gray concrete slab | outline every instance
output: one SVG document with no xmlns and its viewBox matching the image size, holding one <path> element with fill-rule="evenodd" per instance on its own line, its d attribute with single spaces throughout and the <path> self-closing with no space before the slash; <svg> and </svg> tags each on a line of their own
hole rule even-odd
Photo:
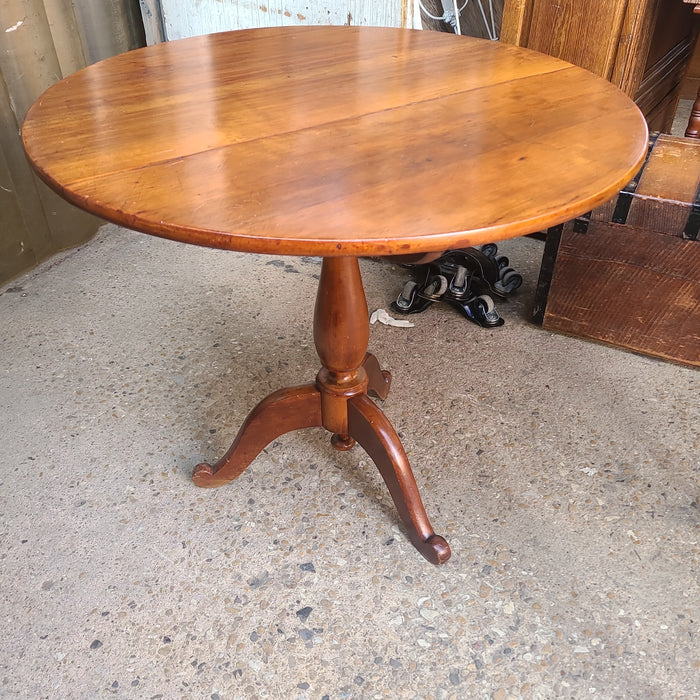
<svg viewBox="0 0 700 700">
<path fill-rule="evenodd" d="M 514 298 L 498 306 L 507 325 L 484 331 L 440 305 L 414 317 L 414 329 L 372 326 L 370 348 L 395 375 L 384 409 L 402 435 L 433 525 L 452 544 L 453 558 L 440 569 L 426 563 L 408 542 L 376 469 L 360 448 L 336 453 L 320 429 L 280 437 L 236 481 L 220 489 L 200 490 L 189 481 L 193 464 L 222 455 L 252 404 L 276 388 L 312 379 L 317 369 L 310 324 L 319 264 L 316 259 L 272 258 L 194 248 L 106 226 L 89 245 L 61 256 L 0 290 L 1 407 L 0 476 L 0 696 L 35 698 L 554 698 L 688 698 L 700 696 L 699 467 L 700 374 L 694 370 L 544 331 L 527 322 L 543 244 L 523 238 L 502 245 L 527 282 Z M 387 307 L 403 285 L 404 270 L 367 259 L 361 263 L 370 307 Z"/>
</svg>

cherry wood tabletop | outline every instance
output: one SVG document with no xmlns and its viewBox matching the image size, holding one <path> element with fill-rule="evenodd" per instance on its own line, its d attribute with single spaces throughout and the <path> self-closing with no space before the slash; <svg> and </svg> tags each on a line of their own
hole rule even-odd
<svg viewBox="0 0 700 700">
<path fill-rule="evenodd" d="M 69 201 L 104 218 L 133 229 L 199 245 L 263 253 L 330 256 L 387 255 L 430 252 L 494 241 L 540 230 L 586 212 L 610 198 L 629 181 L 643 159 L 647 148 L 647 127 L 637 107 L 614 86 L 577 67 L 522 48 L 444 33 L 389 28 L 347 27 L 290 27 L 246 30 L 185 39 L 131 51 L 88 67 L 55 84 L 31 107 L 22 130 L 26 151 L 41 177 Z"/>
</svg>

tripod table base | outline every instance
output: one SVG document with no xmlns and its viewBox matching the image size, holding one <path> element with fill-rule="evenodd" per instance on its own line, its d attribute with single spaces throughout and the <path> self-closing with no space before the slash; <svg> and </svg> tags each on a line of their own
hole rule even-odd
<svg viewBox="0 0 700 700">
<path fill-rule="evenodd" d="M 366 351 L 369 333 L 367 308 L 356 258 L 325 258 L 323 264 L 314 317 L 314 339 L 323 365 L 315 382 L 280 390 L 269 395 L 251 411 L 227 453 L 213 465 L 202 463 L 195 468 L 192 479 L 197 486 L 210 488 L 224 485 L 239 476 L 267 444 L 284 433 L 308 427 L 323 427 L 332 433 L 331 442 L 336 449 L 349 450 L 358 442 L 377 466 L 412 542 L 428 561 L 435 564 L 444 563 L 450 556 L 449 544 L 434 532 L 424 507 L 407 457 L 398 435 L 385 415 L 369 397 L 368 391 L 384 399 L 389 393 L 391 374 L 382 370 L 376 358 Z"/>
</svg>

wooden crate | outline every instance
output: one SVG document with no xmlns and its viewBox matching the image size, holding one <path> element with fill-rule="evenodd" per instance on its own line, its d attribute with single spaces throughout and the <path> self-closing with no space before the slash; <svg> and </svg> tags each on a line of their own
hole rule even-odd
<svg viewBox="0 0 700 700">
<path fill-rule="evenodd" d="M 532 318 L 546 329 L 601 341 L 641 353 L 700 367 L 700 213 L 700 141 L 652 133 L 647 159 L 640 173 L 615 199 L 585 216 L 548 230 Z"/>
</svg>

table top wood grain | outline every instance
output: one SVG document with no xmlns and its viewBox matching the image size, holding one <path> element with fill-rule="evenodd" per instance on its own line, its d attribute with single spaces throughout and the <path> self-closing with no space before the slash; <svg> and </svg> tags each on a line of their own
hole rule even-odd
<svg viewBox="0 0 700 700">
<path fill-rule="evenodd" d="M 55 84 L 31 107 L 23 127 L 24 144 L 32 164 L 47 183 L 75 205 L 129 228 L 189 243 L 250 252 L 319 256 L 408 254 L 474 245 L 534 232 L 589 211 L 610 198 L 631 179 L 646 154 L 647 125 L 634 104 L 611 84 L 577 67 L 522 48 L 444 33 L 387 28 L 307 26 L 248 30 L 197 37 L 143 48 L 92 65 Z"/>
</svg>

